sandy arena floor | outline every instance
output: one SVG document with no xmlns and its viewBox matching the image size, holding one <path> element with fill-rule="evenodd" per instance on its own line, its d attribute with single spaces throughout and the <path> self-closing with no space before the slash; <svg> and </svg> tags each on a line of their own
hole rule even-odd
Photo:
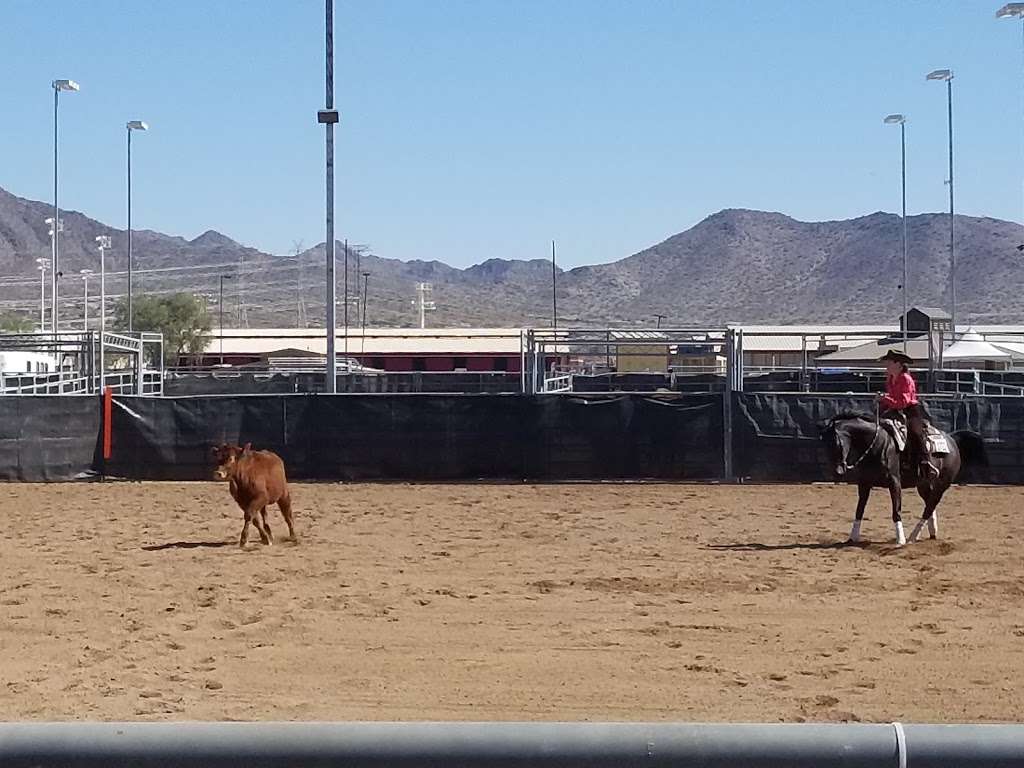
<svg viewBox="0 0 1024 768">
<path fill-rule="evenodd" d="M 885 494 L 874 496 L 863 532 L 876 543 L 859 549 L 831 546 L 846 536 L 856 491 L 845 487 L 649 485 L 294 485 L 300 544 L 290 544 L 276 508 L 270 520 L 279 544 L 239 551 L 240 513 L 220 484 L 7 485 L 0 553 L 0 719 L 577 720 L 784 721 L 980 721 L 1024 719 L 1024 488 L 954 488 L 941 508 L 941 540 L 893 550 Z"/>
</svg>

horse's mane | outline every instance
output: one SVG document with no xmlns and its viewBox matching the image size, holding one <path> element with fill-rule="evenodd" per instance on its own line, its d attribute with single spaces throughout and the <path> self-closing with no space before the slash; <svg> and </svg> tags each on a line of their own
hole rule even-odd
<svg viewBox="0 0 1024 768">
<path fill-rule="evenodd" d="M 857 420 L 874 421 L 874 416 L 861 412 L 850 409 L 839 411 L 839 412 L 827 420 L 826 424 L 833 425 L 838 421 Z"/>
</svg>

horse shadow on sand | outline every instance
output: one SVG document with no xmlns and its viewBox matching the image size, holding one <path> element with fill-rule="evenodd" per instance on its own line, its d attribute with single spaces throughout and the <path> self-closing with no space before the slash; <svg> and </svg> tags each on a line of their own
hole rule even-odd
<svg viewBox="0 0 1024 768">
<path fill-rule="evenodd" d="M 183 550 L 207 548 L 213 549 L 233 546 L 237 546 L 237 541 L 196 541 L 192 542 L 184 541 L 177 541 L 154 545 L 150 545 L 141 547 L 142 551 L 155 552 L 170 550 Z"/>
<path fill-rule="evenodd" d="M 814 551 L 830 551 L 848 549 L 867 549 L 873 546 L 871 542 L 833 541 L 831 542 L 801 542 L 770 544 L 755 542 L 720 544 L 709 544 L 704 548 L 720 551 L 760 552 L 791 551 L 795 550 Z"/>
<path fill-rule="evenodd" d="M 833 552 L 848 550 L 856 550 L 869 551 L 881 556 L 894 555 L 898 553 L 911 551 L 915 547 L 899 546 L 893 542 L 879 541 L 848 541 L 816 542 L 800 542 L 769 544 L 758 542 L 719 544 L 706 544 L 705 549 L 718 551 L 745 552 L 778 552 L 782 551 Z"/>
</svg>

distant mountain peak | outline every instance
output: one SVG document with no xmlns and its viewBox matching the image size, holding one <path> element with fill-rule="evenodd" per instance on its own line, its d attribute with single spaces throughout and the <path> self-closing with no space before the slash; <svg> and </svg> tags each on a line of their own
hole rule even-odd
<svg viewBox="0 0 1024 768">
<path fill-rule="evenodd" d="M 225 235 L 214 230 L 208 230 L 189 242 L 190 245 L 198 247 L 208 247 L 237 246 L 238 243 Z"/>
</svg>

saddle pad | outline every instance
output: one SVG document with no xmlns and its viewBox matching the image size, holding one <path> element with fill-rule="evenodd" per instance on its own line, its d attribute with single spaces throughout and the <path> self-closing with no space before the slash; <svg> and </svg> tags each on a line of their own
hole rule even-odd
<svg viewBox="0 0 1024 768">
<path fill-rule="evenodd" d="M 927 440 L 930 453 L 936 455 L 947 455 L 950 451 L 946 436 L 933 427 L 928 427 Z"/>
<path fill-rule="evenodd" d="M 901 453 L 906 449 L 907 430 L 906 425 L 901 422 L 891 419 L 882 419 L 881 423 L 893 438 L 896 442 L 897 448 Z"/>
<path fill-rule="evenodd" d="M 950 451 L 947 439 L 939 430 L 928 424 L 926 431 L 926 437 L 929 453 L 936 455 L 947 455 Z M 881 424 L 891 434 L 897 445 L 897 449 L 902 453 L 907 449 L 907 425 L 900 421 L 889 419 L 882 419 Z"/>
</svg>

